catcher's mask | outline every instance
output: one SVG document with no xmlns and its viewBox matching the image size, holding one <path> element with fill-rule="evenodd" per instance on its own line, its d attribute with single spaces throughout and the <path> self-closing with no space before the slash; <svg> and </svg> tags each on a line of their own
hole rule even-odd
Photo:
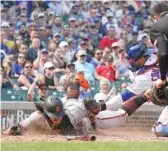
<svg viewBox="0 0 168 151">
<path fill-rule="evenodd" d="M 137 72 L 135 71 L 139 70 L 140 67 L 136 65 L 136 61 L 142 57 L 146 57 L 149 58 L 149 57 L 153 52 L 153 50 L 152 49 L 148 49 L 146 45 L 141 42 L 137 42 L 137 43 L 131 45 L 127 50 L 127 51 L 122 54 L 122 58 L 121 58 L 123 62 L 132 72 Z"/>
<path fill-rule="evenodd" d="M 150 96 L 152 102 L 157 105 L 162 106 L 168 105 L 168 82 L 166 82 L 166 84 L 160 88 L 157 88 L 154 86 L 151 91 Z"/>
<path fill-rule="evenodd" d="M 75 76 L 75 80 L 77 80 L 78 81 L 80 86 L 84 88 L 85 90 L 89 89 L 90 86 L 88 81 L 85 79 L 84 74 L 83 72 L 77 72 Z"/>
</svg>

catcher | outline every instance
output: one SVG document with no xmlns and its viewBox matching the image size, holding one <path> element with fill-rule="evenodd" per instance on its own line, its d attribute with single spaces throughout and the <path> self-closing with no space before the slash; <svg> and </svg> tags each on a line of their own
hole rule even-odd
<svg viewBox="0 0 168 151">
<path fill-rule="evenodd" d="M 163 107 L 163 110 L 158 120 L 154 125 L 152 128 L 152 131 L 156 136 L 161 137 L 168 137 L 168 83 L 165 84 L 165 85 L 160 88 L 156 88 L 156 86 L 154 86 L 143 93 L 134 97 L 133 97 L 123 104 L 123 105 L 118 111 L 114 111 L 113 116 L 110 117 L 111 120 L 107 119 L 109 118 L 104 118 L 104 122 L 102 116 L 101 119 L 103 122 L 102 126 L 99 128 L 103 128 L 106 123 L 106 128 L 107 126 L 112 127 L 116 127 L 125 124 L 127 121 L 129 116 L 130 116 L 141 106 L 146 102 L 152 102 L 156 105 Z M 97 117 L 96 121 L 97 119 L 96 123 L 100 121 Z M 99 115 L 101 113 L 100 111 Z M 107 111 L 102 111 L 105 112 Z M 109 122 L 110 120 L 110 124 Z"/>
</svg>

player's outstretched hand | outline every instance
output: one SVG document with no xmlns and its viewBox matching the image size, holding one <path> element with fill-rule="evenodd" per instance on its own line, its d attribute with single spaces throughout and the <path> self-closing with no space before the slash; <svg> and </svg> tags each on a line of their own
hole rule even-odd
<svg viewBox="0 0 168 151">
<path fill-rule="evenodd" d="M 164 80 L 158 79 L 155 83 L 155 87 L 157 88 L 161 88 L 166 82 L 166 80 L 162 81 Z"/>
</svg>

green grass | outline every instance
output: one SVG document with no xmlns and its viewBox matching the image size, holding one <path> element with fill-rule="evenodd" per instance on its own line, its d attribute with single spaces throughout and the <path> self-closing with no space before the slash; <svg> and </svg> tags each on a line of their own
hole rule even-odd
<svg viewBox="0 0 168 151">
<path fill-rule="evenodd" d="M 164 142 L 160 141 L 156 142 L 146 142 L 148 141 L 142 142 L 128 142 L 118 141 L 116 142 L 25 142 L 21 143 L 9 142 L 3 142 L 1 145 L 1 150 L 4 151 L 168 151 L 168 142 Z"/>
</svg>

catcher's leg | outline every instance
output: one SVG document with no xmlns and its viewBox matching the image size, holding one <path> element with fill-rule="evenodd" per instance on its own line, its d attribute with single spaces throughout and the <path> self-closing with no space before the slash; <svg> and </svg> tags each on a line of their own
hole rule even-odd
<svg viewBox="0 0 168 151">
<path fill-rule="evenodd" d="M 143 103 L 147 102 L 147 97 L 144 95 L 142 94 L 135 97 L 132 97 L 131 99 L 124 103 L 124 105 L 118 111 L 114 111 L 108 110 L 100 112 L 96 117 L 96 126 L 101 129 L 116 127 L 122 125 L 126 123 L 128 119 L 128 116 L 132 115 Z"/>
<path fill-rule="evenodd" d="M 168 137 L 168 106 L 165 106 L 157 122 L 157 124 L 156 122 L 152 128 L 152 132 L 157 136 L 166 137 Z"/>
</svg>

